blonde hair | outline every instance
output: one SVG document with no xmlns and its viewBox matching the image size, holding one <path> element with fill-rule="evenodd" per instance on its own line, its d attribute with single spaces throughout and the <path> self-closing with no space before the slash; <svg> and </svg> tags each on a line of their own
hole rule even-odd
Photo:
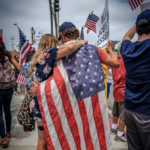
<svg viewBox="0 0 150 150">
<path fill-rule="evenodd" d="M 58 46 L 59 45 L 58 41 L 54 35 L 48 34 L 46 34 L 42 36 L 38 45 L 38 49 L 34 55 L 32 59 L 32 63 L 29 69 L 30 80 L 32 76 L 32 72 L 33 68 L 37 61 L 39 56 L 43 53 L 46 49 Z"/>
</svg>

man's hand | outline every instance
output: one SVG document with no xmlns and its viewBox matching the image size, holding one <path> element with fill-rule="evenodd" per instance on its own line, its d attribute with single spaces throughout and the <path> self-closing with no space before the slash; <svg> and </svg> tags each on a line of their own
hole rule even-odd
<svg viewBox="0 0 150 150">
<path fill-rule="evenodd" d="M 109 52 L 112 51 L 113 51 L 113 44 L 110 40 L 107 45 L 107 47 L 106 47 Z"/>
<path fill-rule="evenodd" d="M 87 44 L 89 42 L 86 40 L 80 40 L 78 41 L 82 44 L 81 45 Z"/>
<path fill-rule="evenodd" d="M 36 97 L 37 96 L 36 93 L 36 89 L 38 85 L 39 84 L 37 84 L 34 82 L 32 82 L 33 87 L 31 89 L 32 97 Z"/>
</svg>

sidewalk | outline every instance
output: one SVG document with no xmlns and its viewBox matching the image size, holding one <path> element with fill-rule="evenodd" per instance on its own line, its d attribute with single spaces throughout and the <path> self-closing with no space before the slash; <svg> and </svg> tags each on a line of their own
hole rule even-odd
<svg viewBox="0 0 150 150">
<path fill-rule="evenodd" d="M 12 132 L 12 138 L 10 139 L 8 139 L 9 145 L 10 146 L 6 149 L 9 150 L 36 150 L 37 142 L 37 127 L 35 131 L 31 132 L 24 132 L 22 126 L 18 123 L 16 115 L 18 114 L 20 106 L 24 97 L 24 94 L 23 94 L 16 96 L 14 94 L 12 101 L 11 107 L 12 115 L 12 129 L 11 134 Z M 114 135 L 111 135 L 112 142 L 113 146 L 113 150 L 128 150 L 127 145 L 127 143 L 119 142 L 114 141 Z M 111 126 L 112 122 L 111 112 L 109 109 L 109 122 Z M 6 150 L 1 147 L 0 146 L 0 150 Z"/>
</svg>

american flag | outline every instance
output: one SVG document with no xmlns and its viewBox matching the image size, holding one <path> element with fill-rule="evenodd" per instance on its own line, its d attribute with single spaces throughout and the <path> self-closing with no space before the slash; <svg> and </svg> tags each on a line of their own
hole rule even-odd
<svg viewBox="0 0 150 150">
<path fill-rule="evenodd" d="M 22 85 L 24 85 L 25 76 L 21 74 L 19 74 L 17 78 L 16 82 Z"/>
<path fill-rule="evenodd" d="M 140 4 L 141 6 L 141 3 L 145 0 L 129 0 L 129 4 L 130 4 L 132 10 L 136 9 Z"/>
<path fill-rule="evenodd" d="M 26 37 L 19 27 L 17 27 L 19 30 L 19 44 L 20 48 L 19 46 L 20 56 L 20 64 L 23 65 L 25 61 L 26 57 L 26 55 L 29 51 L 34 50 L 36 49 L 31 45 L 33 44 L 29 43 L 29 39 L 28 41 Z M 24 81 L 25 77 L 24 75 L 19 73 L 18 77 L 17 78 L 16 82 L 22 85 L 24 85 Z"/>
<path fill-rule="evenodd" d="M 86 22 L 85 27 L 89 28 L 87 30 L 87 35 L 90 31 L 91 30 L 96 33 L 96 23 L 98 22 L 99 18 L 100 17 L 98 17 L 94 14 L 90 14 L 88 17 L 88 18 Z"/>
<path fill-rule="evenodd" d="M 80 39 L 84 40 L 84 28 L 82 26 L 81 32 Z"/>
<path fill-rule="evenodd" d="M 53 74 L 48 80 L 41 83 L 37 88 L 37 96 L 40 109 L 42 115 L 43 123 L 47 141 L 48 150 L 111 150 L 112 148 L 110 133 L 106 100 L 103 76 L 100 59 L 98 53 L 96 46 L 86 44 L 72 55 L 57 61 L 55 66 L 53 70 Z"/>
</svg>

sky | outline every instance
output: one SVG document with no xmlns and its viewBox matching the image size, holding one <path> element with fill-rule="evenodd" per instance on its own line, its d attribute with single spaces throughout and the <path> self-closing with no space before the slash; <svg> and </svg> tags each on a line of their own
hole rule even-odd
<svg viewBox="0 0 150 150">
<path fill-rule="evenodd" d="M 20 28 L 29 40 L 31 41 L 31 34 L 30 30 L 32 26 L 36 32 L 44 30 L 44 33 L 50 33 L 51 29 L 50 28 L 50 18 L 49 5 L 48 0 L 0 0 L 0 27 L 3 31 L 4 42 L 8 50 L 11 50 L 11 38 L 13 35 L 15 39 L 14 42 L 15 44 L 19 44 L 19 33 L 17 28 L 12 24 L 17 23 Z M 59 24 L 61 24 L 65 21 L 69 21 L 75 24 L 78 29 L 81 30 L 81 28 L 85 23 L 89 12 L 94 11 L 94 15 L 95 14 L 100 17 L 102 13 L 104 8 L 105 0 L 60 0 L 60 9 L 61 7 L 60 13 Z M 124 35 L 134 24 L 137 16 L 140 12 L 140 8 L 138 8 L 134 11 L 132 11 L 130 6 L 127 0 L 108 0 L 109 2 L 110 27 L 110 40 L 116 40 L 121 41 Z M 84 33 L 85 37 L 89 42 L 91 44 L 95 44 L 97 40 L 97 36 L 94 32 L 86 33 L 87 29 L 85 27 Z M 136 40 L 137 36 L 136 37 L 132 40 Z"/>
</svg>

